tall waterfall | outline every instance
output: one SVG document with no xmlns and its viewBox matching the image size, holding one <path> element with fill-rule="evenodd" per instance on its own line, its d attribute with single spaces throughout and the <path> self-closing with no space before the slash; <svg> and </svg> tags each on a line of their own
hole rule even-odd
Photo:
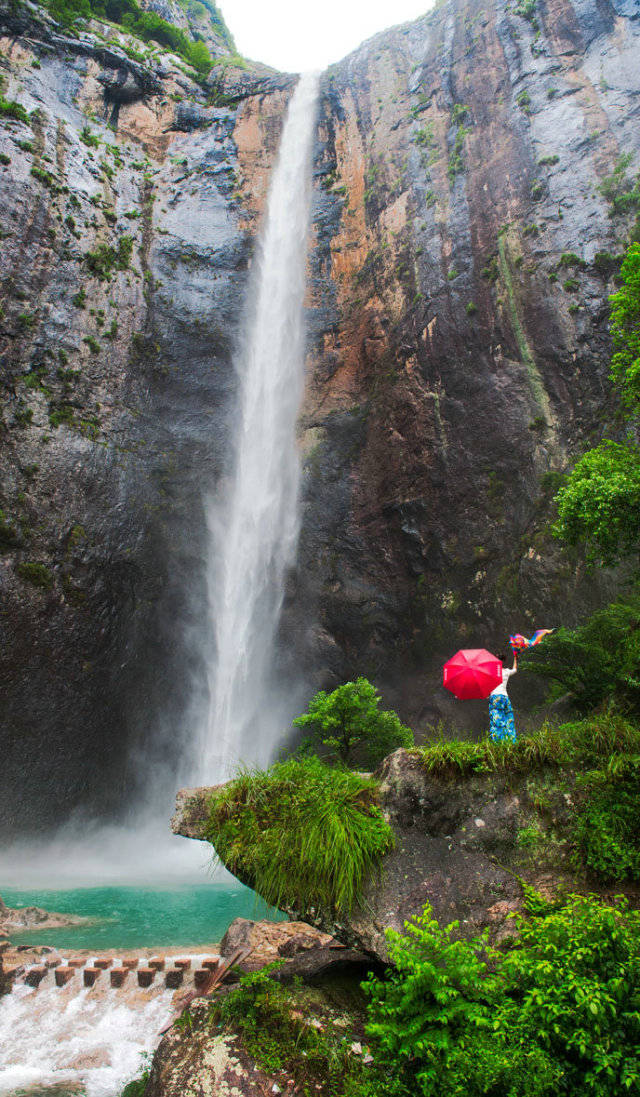
<svg viewBox="0 0 640 1097">
<path fill-rule="evenodd" d="M 268 197 L 265 221 L 250 282 L 244 333 L 235 362 L 239 380 L 237 436 L 232 472 L 222 501 L 209 507 L 211 550 L 209 569 L 209 595 L 215 635 L 215 651 L 209 671 L 209 705 L 201 780 L 222 779 L 239 760 L 263 764 L 268 761 L 291 713 L 280 703 L 288 690 L 274 681 L 274 650 L 287 570 L 295 561 L 299 527 L 298 511 L 300 470 L 295 438 L 296 420 L 302 395 L 305 347 L 303 307 L 311 191 L 311 168 L 319 79 L 314 75 L 302 76 L 289 105 Z"/>
</svg>

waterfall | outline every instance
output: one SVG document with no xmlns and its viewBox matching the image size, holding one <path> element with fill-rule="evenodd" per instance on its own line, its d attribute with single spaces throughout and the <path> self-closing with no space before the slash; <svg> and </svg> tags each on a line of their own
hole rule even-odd
<svg viewBox="0 0 640 1097">
<path fill-rule="evenodd" d="M 210 606 L 215 636 L 215 652 L 208 671 L 209 709 L 205 723 L 203 757 L 199 780 L 222 779 L 238 760 L 266 764 L 292 713 L 279 703 L 288 691 L 274 681 L 274 651 L 287 571 L 295 563 L 299 526 L 299 495 L 300 467 L 295 435 L 304 377 L 305 339 L 303 310 L 311 193 L 311 168 L 319 78 L 311 73 L 301 77 L 288 108 L 269 192 L 264 224 L 250 280 L 246 320 L 235 363 L 239 383 L 237 432 L 232 471 L 222 499 L 211 503 L 208 514 L 211 546 L 208 577 Z"/>
</svg>

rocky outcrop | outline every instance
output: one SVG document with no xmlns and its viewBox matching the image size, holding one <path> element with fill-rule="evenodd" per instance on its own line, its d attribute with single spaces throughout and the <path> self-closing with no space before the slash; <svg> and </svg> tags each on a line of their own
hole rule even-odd
<svg viewBox="0 0 640 1097">
<path fill-rule="evenodd" d="M 472 777 L 436 776 L 427 773 L 418 755 L 400 749 L 386 759 L 379 770 L 379 803 L 395 834 L 395 847 L 383 860 L 379 876 L 370 878 L 360 904 L 345 920 L 310 911 L 305 913 L 306 918 L 341 942 L 383 962 L 387 961 L 386 929 L 399 930 L 429 904 L 441 926 L 459 920 L 461 935 L 472 937 L 487 929 L 496 942 L 513 933 L 510 915 L 523 908 L 522 878 L 545 893 L 554 891 L 560 884 L 576 886 L 570 873 L 566 840 L 571 801 L 569 773 L 559 782 L 550 774 L 485 774 Z M 204 839 L 212 789 L 182 790 L 172 825 L 172 832 L 193 838 Z M 536 805 L 542 800 L 545 806 L 543 815 Z M 286 907 L 292 917 L 298 912 Z"/>
<path fill-rule="evenodd" d="M 89 921 L 89 919 L 75 915 L 51 912 L 36 906 L 32 906 L 17 908 L 9 908 L 4 905 L 0 905 L 0 936 L 8 935 L 13 932 L 34 929 L 56 929 L 73 925 L 78 925 Z"/>
<path fill-rule="evenodd" d="M 449 0 L 426 17 L 373 39 L 323 76 L 315 166 L 316 185 L 308 305 L 310 335 L 307 390 L 300 424 L 306 474 L 299 568 L 289 579 L 279 645 L 283 670 L 312 690 L 360 672 L 370 675 L 414 727 L 455 711 L 435 679 L 442 656 L 461 643 L 496 645 L 512 630 L 570 620 L 601 598 L 615 577 L 587 578 L 580 561 L 560 556 L 549 535 L 550 500 L 558 474 L 609 414 L 607 304 L 616 260 L 630 225 L 612 212 L 599 188 L 622 154 L 638 169 L 639 22 L 635 5 L 612 0 L 539 0 L 528 19 L 503 0 L 486 10 L 474 0 Z M 6 829 L 46 827 L 83 803 L 107 814 L 132 797 L 149 771 L 164 773 L 170 789 L 205 688 L 208 644 L 206 500 L 228 470 L 235 377 L 231 361 L 252 252 L 284 113 L 295 78 L 256 66 L 239 67 L 212 23 L 207 41 L 222 62 L 198 83 L 180 59 L 98 22 L 70 36 L 34 6 L 1 12 L 0 39 L 4 100 L 24 109 L 2 114 L 0 130 L 2 437 L 0 500 L 2 826 Z M 148 4 L 181 27 L 191 18 L 180 5 Z"/>
</svg>

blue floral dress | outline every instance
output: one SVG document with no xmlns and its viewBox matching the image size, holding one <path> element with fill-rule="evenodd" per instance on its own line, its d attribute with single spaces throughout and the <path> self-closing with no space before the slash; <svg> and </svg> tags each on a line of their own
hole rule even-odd
<svg viewBox="0 0 640 1097">
<path fill-rule="evenodd" d="M 489 737 L 493 740 L 507 740 L 516 741 L 516 733 L 513 709 L 507 694 L 498 694 L 489 697 L 489 708 L 490 722 Z"/>
</svg>

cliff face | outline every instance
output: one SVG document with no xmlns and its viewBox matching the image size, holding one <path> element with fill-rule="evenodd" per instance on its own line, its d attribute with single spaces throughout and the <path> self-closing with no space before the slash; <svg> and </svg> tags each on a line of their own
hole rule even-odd
<svg viewBox="0 0 640 1097">
<path fill-rule="evenodd" d="M 490 9 L 453 0 L 429 16 L 372 40 L 322 78 L 309 301 L 309 381 L 300 427 L 306 474 L 299 572 L 291 580 L 282 628 L 283 651 L 292 641 L 310 689 L 356 672 L 374 675 L 407 717 L 420 722 L 434 715 L 417 697 L 431 691 L 440 654 L 459 642 L 499 643 L 508 628 L 557 623 L 598 595 L 577 563 L 559 558 L 546 533 L 553 476 L 609 414 L 607 307 L 614 265 L 593 259 L 599 251 L 618 254 L 629 229 L 597 189 L 624 153 L 637 168 L 640 21 L 637 2 L 539 2 L 526 18 L 499 1 Z M 3 111 L 0 133 L 2 436 L 0 467 L 2 622 L 2 809 L 5 826 L 47 824 L 81 802 L 109 811 L 130 791 L 130 771 L 179 760 L 202 685 L 206 612 L 204 499 L 228 466 L 234 379 L 231 360 L 251 252 L 293 78 L 228 64 L 229 46 L 213 24 L 206 40 L 223 57 L 203 87 L 194 82 L 179 59 L 97 23 L 73 39 L 28 7 L 4 13 L 0 41 L 4 101 L 20 103 L 29 120 Z M 179 23 L 183 9 L 146 4 Z"/>
<path fill-rule="evenodd" d="M 638 169 L 639 5 L 589 2 L 483 6 L 456 0 L 416 22 L 375 38 L 329 73 L 321 123 L 323 180 L 312 272 L 319 320 L 305 411 L 309 440 L 307 508 L 302 550 L 327 638 L 326 663 L 340 675 L 358 670 L 384 680 L 415 722 L 447 711 L 445 701 L 425 702 L 438 678 L 423 672 L 460 645 L 502 646 L 512 629 L 570 620 L 597 596 L 579 561 L 559 554 L 547 529 L 556 474 L 612 414 L 608 394 L 607 298 L 612 269 L 597 253 L 619 254 L 630 225 L 615 217 L 598 187 L 623 155 Z"/>
</svg>

